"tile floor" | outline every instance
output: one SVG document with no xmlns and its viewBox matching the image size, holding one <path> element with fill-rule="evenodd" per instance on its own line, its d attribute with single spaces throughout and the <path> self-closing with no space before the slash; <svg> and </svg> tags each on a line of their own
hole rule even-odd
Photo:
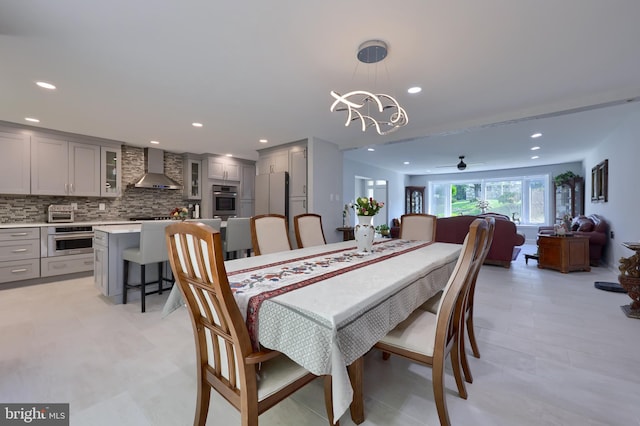
<svg viewBox="0 0 640 426">
<path fill-rule="evenodd" d="M 453 425 L 640 425 L 640 320 L 626 318 L 619 307 L 631 301 L 626 295 L 595 290 L 594 281 L 616 281 L 616 271 L 601 267 L 568 274 L 538 269 L 534 260 L 525 265 L 523 255 L 535 248 L 525 247 L 510 270 L 486 265 L 481 271 L 476 296 L 476 326 L 482 358 L 469 357 L 475 383 L 468 385 L 468 400 L 458 398 L 452 376 L 447 374 L 447 400 Z M 139 313 L 139 304 L 113 305 L 97 294 L 90 277 L 0 290 L 0 402 L 71 402 L 71 425 L 192 425 L 195 402 L 195 368 L 191 326 L 184 308 L 162 320 L 160 313 L 166 295 L 148 297 L 147 314 Z M 365 425 L 438 425 L 430 378 L 431 370 L 395 357 L 384 363 L 376 351 L 365 356 Z M 316 381 L 260 417 L 260 425 L 326 425 L 321 380 Z M 213 396 L 208 425 L 239 425 L 239 415 L 217 395 Z M 353 425 L 347 413 L 340 419 L 342 425 Z"/>
</svg>

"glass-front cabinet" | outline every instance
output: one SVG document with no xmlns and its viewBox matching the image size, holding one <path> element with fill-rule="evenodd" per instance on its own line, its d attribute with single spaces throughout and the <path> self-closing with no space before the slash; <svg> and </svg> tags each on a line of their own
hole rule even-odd
<svg viewBox="0 0 640 426">
<path fill-rule="evenodd" d="M 576 176 L 561 182 L 554 182 L 555 202 L 555 218 L 556 222 L 563 223 L 565 215 L 573 218 L 584 213 L 584 180 L 581 176 Z"/>
<path fill-rule="evenodd" d="M 202 160 L 190 158 L 186 157 L 184 164 L 184 195 L 185 199 L 194 200 L 200 200 L 202 197 Z"/>
<path fill-rule="evenodd" d="M 106 197 L 117 197 L 121 196 L 121 147 L 111 147 L 101 146 L 101 196 Z"/>
<path fill-rule="evenodd" d="M 425 193 L 425 187 L 411 186 L 405 187 L 405 214 L 414 213 L 425 213 L 425 203 L 424 199 Z"/>
</svg>

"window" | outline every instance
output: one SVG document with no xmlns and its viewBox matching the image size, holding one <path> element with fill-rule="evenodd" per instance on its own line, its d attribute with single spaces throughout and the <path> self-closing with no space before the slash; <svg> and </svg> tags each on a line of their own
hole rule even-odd
<svg viewBox="0 0 640 426">
<path fill-rule="evenodd" d="M 546 204 L 549 178 L 546 174 L 541 176 L 534 176 L 449 182 L 430 182 L 429 212 L 439 217 L 445 217 L 459 215 L 475 215 L 485 212 L 491 212 L 503 214 L 515 221 L 522 224 L 540 225 L 546 223 L 545 218 Z"/>
</svg>

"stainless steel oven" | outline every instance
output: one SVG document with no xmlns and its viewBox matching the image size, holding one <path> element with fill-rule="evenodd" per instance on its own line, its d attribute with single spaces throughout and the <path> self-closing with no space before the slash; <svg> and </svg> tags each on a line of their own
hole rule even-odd
<svg viewBox="0 0 640 426">
<path fill-rule="evenodd" d="M 50 226 L 41 228 L 41 257 L 51 257 L 78 254 L 93 253 L 93 239 L 94 233 L 91 226 L 60 225 L 62 226 Z"/>
<path fill-rule="evenodd" d="M 215 217 L 219 217 L 225 220 L 238 214 L 238 205 L 237 200 L 238 194 L 238 190 L 237 186 L 213 185 L 213 204 L 212 215 Z"/>
</svg>

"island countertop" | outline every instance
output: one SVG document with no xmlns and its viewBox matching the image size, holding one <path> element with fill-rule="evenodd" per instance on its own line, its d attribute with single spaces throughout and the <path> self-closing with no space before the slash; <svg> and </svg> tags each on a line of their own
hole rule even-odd
<svg viewBox="0 0 640 426">
<path fill-rule="evenodd" d="M 99 231 L 112 234 L 133 233 L 139 233 L 141 229 L 141 223 L 137 222 L 129 222 L 131 223 L 124 224 L 102 225 L 92 227 L 94 231 Z"/>
</svg>

